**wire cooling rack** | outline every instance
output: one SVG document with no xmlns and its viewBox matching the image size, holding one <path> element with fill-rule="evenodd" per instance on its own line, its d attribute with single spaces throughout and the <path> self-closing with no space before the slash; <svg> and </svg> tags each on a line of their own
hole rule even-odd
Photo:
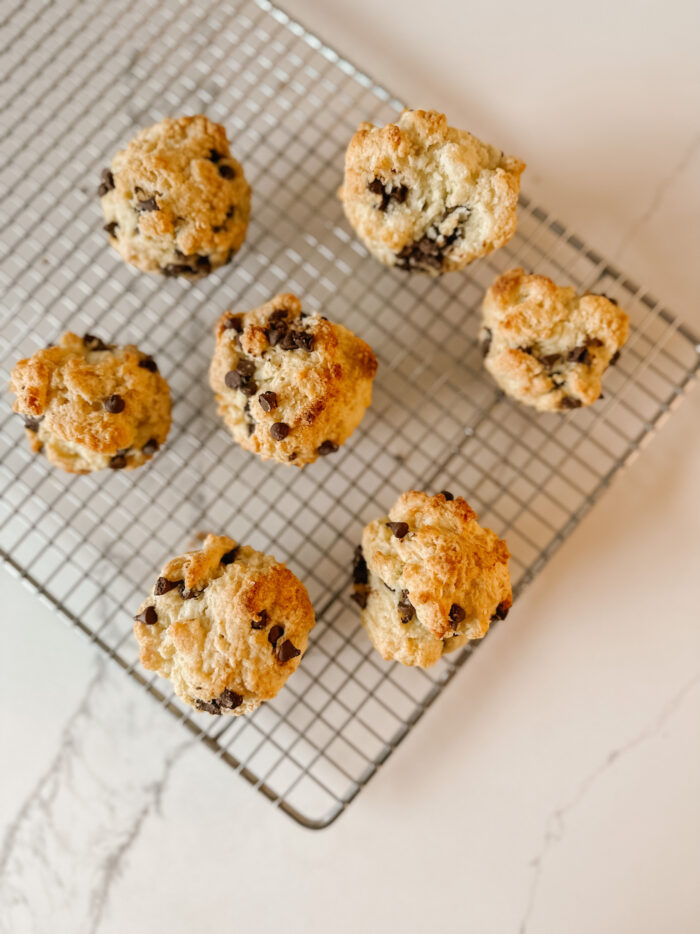
<svg viewBox="0 0 700 934">
<path fill-rule="evenodd" d="M 282 809 L 308 827 L 326 827 L 347 806 L 466 660 L 470 647 L 427 672 L 386 663 L 371 648 L 348 597 L 351 556 L 366 521 L 386 511 L 403 489 L 450 489 L 467 497 L 485 523 L 508 540 L 516 596 L 545 563 L 623 465 L 636 453 L 684 392 L 698 368 L 698 342 L 671 314 L 523 196 L 518 232 L 509 245 L 461 273 L 433 280 L 381 267 L 350 234 L 336 197 L 346 143 L 360 120 L 384 123 L 401 109 L 400 102 L 267 2 L 120 0 L 98 5 L 19 0 L 0 25 L 2 64 L 0 175 L 4 195 L 0 220 L 1 360 L 4 380 L 14 363 L 69 329 L 136 344 L 155 356 L 174 393 L 173 427 L 167 445 L 149 465 L 138 470 L 72 478 L 30 453 L 6 396 L 0 423 L 1 549 L 7 564 L 129 673 L 219 756 Z M 303 663 L 279 696 L 247 718 L 211 718 L 194 713 L 139 667 L 130 618 L 167 557 L 188 546 L 196 530 L 222 531 L 286 561 L 308 587 L 319 618 Z M 262 462 L 234 446 L 217 419 L 206 376 L 214 321 L 225 308 L 244 310 L 288 289 L 370 342 L 381 362 L 372 407 L 352 439 L 335 455 L 302 470 Z M 107 245 L 95 191 L 101 169 L 137 129 L 169 115 L 200 112 L 224 124 L 254 190 L 252 223 L 236 263 L 194 284 L 148 277 L 125 266 Z M 534 414 L 504 399 L 483 372 L 476 340 L 480 300 L 493 276 L 517 264 L 614 297 L 630 312 L 634 329 L 618 365 L 605 376 L 605 400 L 566 416 Z"/>
</svg>

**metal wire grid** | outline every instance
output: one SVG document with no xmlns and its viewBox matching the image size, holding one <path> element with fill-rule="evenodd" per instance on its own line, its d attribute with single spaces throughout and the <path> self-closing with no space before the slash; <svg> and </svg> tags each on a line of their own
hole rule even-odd
<svg viewBox="0 0 700 934">
<path fill-rule="evenodd" d="M 366 520 L 385 511 L 404 488 L 451 488 L 466 495 L 484 521 L 509 541 L 516 596 L 678 400 L 698 368 L 697 341 L 667 311 L 523 196 L 518 235 L 509 245 L 469 269 L 436 282 L 381 268 L 347 230 L 335 195 L 347 140 L 361 119 L 386 122 L 401 104 L 282 13 L 264 2 L 166 3 L 122 0 L 96 7 L 80 0 L 75 4 L 19 3 L 0 24 L 3 100 L 1 255 L 3 372 L 66 329 L 87 330 L 153 352 L 173 391 L 173 428 L 167 445 L 148 467 L 129 473 L 69 478 L 28 452 L 18 419 L 3 409 L 0 462 L 0 547 L 8 565 L 137 680 L 189 729 L 286 812 L 308 827 L 326 827 L 346 807 L 473 651 L 470 647 L 427 672 L 387 664 L 372 650 L 347 599 L 350 557 Z M 248 718 L 220 720 L 192 714 L 161 682 L 138 669 L 130 616 L 166 557 L 186 544 L 198 529 L 220 530 L 286 561 L 307 585 L 319 619 L 303 663 L 280 695 Z M 354 437 L 336 455 L 301 471 L 263 463 L 236 448 L 218 424 L 206 379 L 212 324 L 224 308 L 252 308 L 279 290 L 291 290 L 368 339 L 381 361 L 372 407 Z M 254 189 L 253 220 L 237 264 L 194 284 L 153 279 L 127 269 L 105 245 L 94 189 L 100 170 L 137 129 L 172 113 L 204 112 L 224 124 Z M 483 374 L 476 342 L 479 300 L 494 275 L 516 264 L 615 296 L 631 314 L 634 331 L 617 368 L 606 376 L 605 401 L 565 417 L 534 415 L 504 400 Z"/>
</svg>

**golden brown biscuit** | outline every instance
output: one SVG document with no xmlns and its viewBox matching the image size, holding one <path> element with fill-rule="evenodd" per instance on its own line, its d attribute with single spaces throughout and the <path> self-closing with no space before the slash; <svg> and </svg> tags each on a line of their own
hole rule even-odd
<svg viewBox="0 0 700 934">
<path fill-rule="evenodd" d="M 232 538 L 208 534 L 200 549 L 172 558 L 163 568 L 150 596 L 140 606 L 134 627 L 143 666 L 171 681 L 178 697 L 195 708 L 213 714 L 245 715 L 276 695 L 299 664 L 307 646 L 308 634 L 315 624 L 314 613 L 306 589 L 291 571 L 272 557 L 236 543 Z"/>
<path fill-rule="evenodd" d="M 350 224 L 371 253 L 384 264 L 434 275 L 460 268 L 506 243 L 516 230 L 516 206 L 524 163 L 477 139 L 468 132 L 448 126 L 445 115 L 434 111 L 404 110 L 397 123 L 378 128 L 363 122 L 353 137 L 346 152 L 344 185 L 339 193 Z"/>
<path fill-rule="evenodd" d="M 228 262 L 244 242 L 250 211 L 250 189 L 241 166 L 231 155 L 225 129 L 201 115 L 164 120 L 139 132 L 126 148 L 115 155 L 108 169 L 104 169 L 98 190 L 110 243 L 126 261 L 144 271 L 197 278 Z"/>
<path fill-rule="evenodd" d="M 559 287 L 550 279 L 541 275 L 527 275 L 520 267 L 498 277 L 487 291 L 483 304 L 483 317 L 480 337 L 486 368 L 504 392 L 521 402 L 542 411 L 564 411 L 592 404 L 600 397 L 602 377 L 608 366 L 616 361 L 629 333 L 629 317 L 614 301 L 604 296 L 587 293 L 579 297 L 572 287 Z"/>
<path fill-rule="evenodd" d="M 225 313 L 216 324 L 216 345 L 210 369 L 210 383 L 216 397 L 219 412 L 236 442 L 261 457 L 301 467 L 338 450 L 358 425 L 371 401 L 372 381 L 378 365 L 371 348 L 346 328 L 317 314 L 304 314 L 298 297 L 282 293 L 257 309 L 241 314 Z"/>
<path fill-rule="evenodd" d="M 12 408 L 23 416 L 27 435 L 33 452 L 43 451 L 52 463 L 71 473 L 87 473 L 107 468 L 117 469 L 137 467 L 148 461 L 166 440 L 170 425 L 170 396 L 168 384 L 159 373 L 156 362 L 133 345 L 120 346 L 104 343 L 95 335 L 86 334 L 83 339 L 68 331 L 61 337 L 58 345 L 45 348 L 18 362 L 11 373 L 10 387 L 17 397 Z"/>
<path fill-rule="evenodd" d="M 410 491 L 401 495 L 388 515 L 370 522 L 363 531 L 362 544 L 356 551 L 353 572 L 353 598 L 362 609 L 362 623 L 374 645 L 385 659 L 426 668 L 436 663 L 444 654 L 486 634 L 492 620 L 505 618 L 512 604 L 507 545 L 490 530 L 479 526 L 476 515 L 464 499 L 445 492 L 431 496 L 422 492 Z"/>
</svg>

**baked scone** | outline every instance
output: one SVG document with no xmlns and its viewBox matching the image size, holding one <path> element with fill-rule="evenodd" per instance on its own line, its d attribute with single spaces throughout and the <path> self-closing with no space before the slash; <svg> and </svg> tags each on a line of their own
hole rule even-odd
<svg viewBox="0 0 700 934">
<path fill-rule="evenodd" d="M 126 261 L 142 270 L 170 276 L 200 277 L 228 262 L 244 242 L 249 218 L 251 192 L 241 166 L 231 155 L 225 129 L 202 115 L 164 120 L 139 132 L 124 149 L 115 155 L 109 167 L 103 170 L 98 191 L 110 243 Z"/>
<path fill-rule="evenodd" d="M 155 360 L 132 345 L 119 346 L 105 343 L 95 335 L 87 334 L 82 338 L 68 331 L 61 337 L 58 345 L 51 345 L 18 362 L 10 375 L 10 388 L 17 396 L 12 408 L 23 417 L 27 436 L 33 452 L 43 451 L 53 464 L 71 473 L 87 473 L 107 468 L 116 469 L 137 467 L 149 460 L 167 438 L 171 419 L 171 404 L 168 384 L 160 374 Z"/>
<path fill-rule="evenodd" d="M 377 361 L 370 347 L 342 325 L 331 322 L 317 313 L 305 314 L 299 299 L 291 294 L 280 294 L 257 309 L 244 313 L 225 312 L 215 325 L 216 345 L 210 369 L 210 382 L 218 404 L 218 410 L 235 441 L 264 460 L 270 459 L 301 467 L 338 450 L 358 425 L 371 401 L 372 381 L 377 369 Z"/>
<path fill-rule="evenodd" d="M 364 528 L 361 545 L 356 549 L 353 568 L 353 599 L 362 609 L 362 623 L 372 642 L 384 659 L 426 668 L 436 663 L 443 655 L 485 635 L 492 620 L 505 618 L 512 604 L 512 593 L 508 568 L 509 551 L 505 542 L 489 529 L 479 526 L 476 515 L 465 500 L 446 491 L 432 496 L 422 492 L 410 491 L 401 495 L 387 516 L 372 521 Z"/>
<path fill-rule="evenodd" d="M 516 206 L 524 163 L 477 139 L 468 132 L 448 126 L 445 115 L 434 111 L 404 110 L 397 123 L 378 128 L 367 122 L 360 125 L 346 150 L 344 183 L 339 193 L 348 220 L 369 251 L 384 264 L 435 275 L 462 267 L 508 242 L 516 230 Z"/>
<path fill-rule="evenodd" d="M 572 287 L 559 287 L 550 279 L 541 275 L 529 275 L 518 267 L 498 277 L 487 291 L 483 303 L 483 316 L 480 337 L 485 366 L 502 390 L 515 399 L 540 411 L 564 411 L 592 404 L 600 397 L 602 377 L 608 366 L 615 363 L 629 333 L 629 316 L 606 296 L 587 293 L 579 296 Z"/>
<path fill-rule="evenodd" d="M 237 544 L 232 538 L 208 534 L 200 549 L 173 558 L 164 566 L 150 596 L 141 605 L 135 618 L 134 632 L 140 648 L 142 666 L 171 681 L 176 694 L 195 709 L 213 714 L 245 715 L 276 695 L 299 664 L 316 619 L 305 587 L 290 570 L 270 556 Z"/>
</svg>

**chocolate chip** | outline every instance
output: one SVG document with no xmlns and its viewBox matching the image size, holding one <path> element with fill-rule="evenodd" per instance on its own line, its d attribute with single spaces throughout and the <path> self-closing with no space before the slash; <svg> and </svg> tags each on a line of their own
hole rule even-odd
<svg viewBox="0 0 700 934">
<path fill-rule="evenodd" d="M 275 422 L 270 428 L 270 433 L 274 440 L 280 441 L 286 438 L 289 434 L 291 429 L 289 425 L 283 422 Z"/>
<path fill-rule="evenodd" d="M 35 417 L 26 415 L 22 415 L 23 422 L 25 428 L 33 432 L 37 432 L 39 430 L 39 426 L 42 419 L 41 417 Z"/>
<path fill-rule="evenodd" d="M 106 351 L 110 349 L 101 339 L 91 334 L 87 333 L 83 335 L 83 342 L 89 351 Z"/>
<path fill-rule="evenodd" d="M 255 362 L 242 356 L 236 366 L 236 370 L 242 377 L 247 378 L 254 374 L 256 367 Z"/>
<path fill-rule="evenodd" d="M 559 406 L 560 410 L 565 410 L 574 409 L 582 406 L 582 400 L 569 396 L 564 396 L 560 402 Z"/>
<path fill-rule="evenodd" d="M 142 622 L 148 625 L 154 625 L 158 620 L 158 616 L 155 609 L 152 605 L 148 605 L 141 613 L 134 617 L 134 621 Z"/>
<path fill-rule="evenodd" d="M 152 357 L 148 356 L 139 361 L 138 366 L 147 370 L 151 372 L 158 372 L 158 367 L 155 361 Z"/>
<path fill-rule="evenodd" d="M 296 334 L 292 329 L 288 331 L 285 331 L 279 345 L 282 350 L 289 351 L 297 349 Z"/>
<path fill-rule="evenodd" d="M 156 439 L 152 438 L 146 442 L 142 448 L 142 453 L 147 456 L 151 456 L 158 451 L 160 446 Z"/>
<path fill-rule="evenodd" d="M 258 386 L 254 381 L 250 380 L 243 383 L 239 390 L 247 397 L 252 397 L 258 390 Z"/>
<path fill-rule="evenodd" d="M 508 601 L 503 601 L 497 605 L 496 610 L 491 618 L 491 622 L 498 620 L 504 620 L 507 616 L 512 604 Z"/>
<path fill-rule="evenodd" d="M 294 332 L 296 344 L 297 348 L 310 352 L 314 350 L 315 338 L 313 334 L 306 332 Z"/>
<path fill-rule="evenodd" d="M 354 601 L 361 609 L 365 609 L 367 604 L 368 596 L 368 592 L 355 592 L 350 595 L 350 599 Z"/>
<path fill-rule="evenodd" d="M 393 536 L 399 539 L 403 539 L 409 531 L 409 525 L 405 522 L 389 522 L 385 524 L 391 529 Z"/>
<path fill-rule="evenodd" d="M 207 712 L 214 715 L 221 715 L 221 708 L 217 701 L 213 700 L 210 702 L 204 701 L 198 698 L 194 698 L 194 703 L 197 710 L 203 712 Z"/>
<path fill-rule="evenodd" d="M 123 412 L 125 408 L 125 401 L 119 394 L 112 394 L 103 400 L 103 406 L 106 411 L 113 414 L 117 414 Z"/>
<path fill-rule="evenodd" d="M 269 412 L 278 407 L 278 401 L 277 394 L 273 391 L 267 391 L 259 395 L 258 399 L 260 406 L 265 412 Z"/>
<path fill-rule="evenodd" d="M 368 183 L 367 187 L 369 191 L 375 194 L 384 194 L 384 184 L 379 178 L 375 178 L 370 182 Z"/>
<path fill-rule="evenodd" d="M 267 334 L 267 340 L 271 347 L 275 346 L 282 340 L 286 333 L 284 328 L 277 327 L 268 329 Z"/>
<path fill-rule="evenodd" d="M 284 664 L 290 660 L 300 655 L 301 651 L 293 645 L 291 641 L 287 639 L 277 648 L 276 653 L 277 660 L 281 663 Z"/>
<path fill-rule="evenodd" d="M 269 618 L 268 614 L 266 610 L 262 610 L 258 615 L 258 619 L 251 620 L 251 628 L 255 630 L 261 630 L 265 628 L 269 622 Z"/>
<path fill-rule="evenodd" d="M 223 157 L 222 154 L 215 149 L 210 149 L 209 160 L 217 164 Z"/>
<path fill-rule="evenodd" d="M 442 490 L 444 491 L 441 491 L 441 495 L 445 498 L 446 501 L 450 501 L 454 500 L 454 495 L 450 492 L 446 490 Z"/>
<path fill-rule="evenodd" d="M 270 630 L 268 634 L 268 640 L 271 645 L 275 646 L 278 640 L 280 639 L 284 632 L 284 628 L 279 625 L 274 625 Z"/>
<path fill-rule="evenodd" d="M 358 545 L 355 549 L 353 557 L 352 579 L 354 584 L 368 584 L 368 568 L 363 553 L 362 547 Z"/>
<path fill-rule="evenodd" d="M 492 332 L 489 328 L 485 328 L 483 334 L 484 332 L 484 337 L 482 338 L 480 346 L 483 358 L 487 356 L 490 349 L 491 344 L 492 340 Z"/>
<path fill-rule="evenodd" d="M 223 325 L 224 329 L 232 329 L 238 333 L 242 333 L 243 329 L 242 315 L 236 315 L 225 318 Z"/>
<path fill-rule="evenodd" d="M 108 168 L 102 169 L 101 178 L 101 183 L 98 188 L 97 191 L 99 197 L 103 197 L 104 195 L 115 187 L 114 182 L 113 173 Z"/>
<path fill-rule="evenodd" d="M 108 465 L 110 469 L 121 469 L 126 467 L 127 461 L 125 454 L 117 454 L 112 456 Z"/>
<path fill-rule="evenodd" d="M 220 559 L 220 563 L 224 565 L 228 565 L 234 562 L 236 558 L 239 549 L 238 545 L 231 550 L 225 553 Z"/>
<path fill-rule="evenodd" d="M 466 616 L 465 610 L 460 606 L 456 604 L 452 604 L 449 611 L 449 621 L 453 628 L 456 628 L 460 622 L 464 620 Z"/>
<path fill-rule="evenodd" d="M 229 180 L 233 179 L 235 176 L 235 170 L 231 166 L 224 164 L 219 164 L 218 169 L 219 173 L 222 178 Z"/>
<path fill-rule="evenodd" d="M 209 274 L 212 268 L 211 266 L 210 257 L 205 255 L 201 255 L 197 257 L 196 262 L 197 271 L 203 274 Z"/>
<path fill-rule="evenodd" d="M 281 308 L 283 309 L 276 309 L 271 312 L 268 318 L 269 322 L 278 321 L 286 318 L 288 314 L 288 310 Z"/>
<path fill-rule="evenodd" d="M 397 607 L 399 614 L 400 622 L 403 624 L 407 624 L 415 615 L 415 609 L 414 607 L 408 598 L 408 591 L 404 588 L 401 592 L 399 601 Z"/>
<path fill-rule="evenodd" d="M 318 447 L 317 451 L 318 455 L 322 456 L 326 456 L 333 453 L 337 452 L 339 448 L 339 445 L 331 440 L 326 440 Z"/>
<path fill-rule="evenodd" d="M 183 584 L 184 586 L 184 581 L 178 580 L 172 581 L 162 576 L 157 579 L 154 589 L 154 595 L 159 596 L 167 593 Z"/>
<path fill-rule="evenodd" d="M 230 689 L 226 688 L 221 694 L 218 699 L 220 706 L 225 709 L 235 709 L 243 703 L 243 697 Z"/>
<path fill-rule="evenodd" d="M 613 355 L 610 360 L 609 366 L 614 366 L 618 361 L 620 357 L 620 350 L 617 350 Z"/>
<path fill-rule="evenodd" d="M 103 226 L 103 230 L 107 232 L 109 236 L 113 237 L 116 236 L 115 232 L 118 228 L 118 222 L 114 221 Z"/>
<path fill-rule="evenodd" d="M 192 274 L 194 271 L 189 265 L 170 263 L 161 268 L 163 273 L 166 277 L 176 277 L 182 275 Z"/>
<path fill-rule="evenodd" d="M 230 370 L 225 374 L 224 381 L 226 386 L 231 389 L 238 389 L 243 383 L 243 376 L 235 370 Z"/>
<path fill-rule="evenodd" d="M 159 207 L 154 196 L 144 200 L 137 201 L 134 209 L 138 212 L 151 212 L 158 211 Z"/>
<path fill-rule="evenodd" d="M 575 363 L 582 363 L 586 365 L 590 364 L 590 355 L 587 346 L 581 345 L 576 347 L 568 353 L 568 361 Z"/>
<path fill-rule="evenodd" d="M 378 178 L 374 178 L 367 186 L 370 191 L 374 194 L 381 195 L 381 202 L 376 206 L 380 211 L 385 212 L 388 208 L 392 200 L 395 200 L 399 203 L 404 203 L 408 193 L 408 189 L 404 184 L 387 190 L 385 184 Z"/>
<path fill-rule="evenodd" d="M 549 369 L 565 361 L 561 354 L 556 353 L 554 354 L 540 356 L 537 358 L 545 367 Z M 532 349 L 522 349 L 532 355 Z"/>
</svg>

